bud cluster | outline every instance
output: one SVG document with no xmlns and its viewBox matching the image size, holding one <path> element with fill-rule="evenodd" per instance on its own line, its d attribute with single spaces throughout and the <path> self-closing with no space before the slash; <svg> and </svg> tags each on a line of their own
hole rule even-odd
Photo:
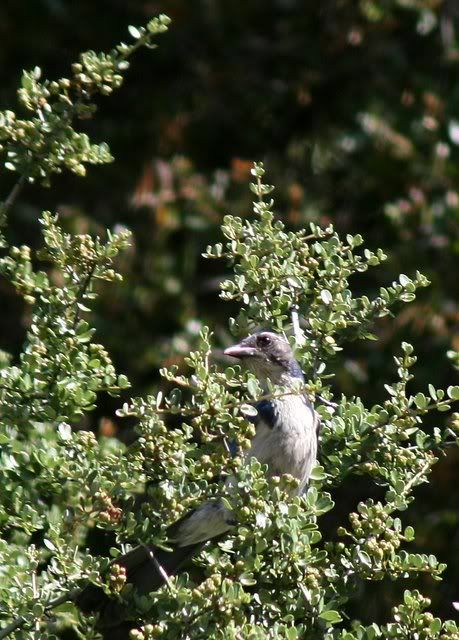
<svg viewBox="0 0 459 640">
<path fill-rule="evenodd" d="M 108 577 L 108 582 L 110 587 L 112 591 L 116 592 L 120 592 L 123 588 L 126 582 L 127 578 L 127 572 L 125 567 L 115 563 L 111 566 L 110 571 Z"/>
<path fill-rule="evenodd" d="M 112 525 L 117 525 L 120 523 L 123 513 L 122 509 L 114 505 L 109 495 L 104 491 L 97 491 L 94 495 L 94 510 L 98 512 L 98 516 L 101 522 Z"/>
</svg>

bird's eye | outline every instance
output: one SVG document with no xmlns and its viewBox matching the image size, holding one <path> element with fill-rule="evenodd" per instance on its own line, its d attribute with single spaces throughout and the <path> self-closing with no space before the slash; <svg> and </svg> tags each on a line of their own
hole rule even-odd
<svg viewBox="0 0 459 640">
<path fill-rule="evenodd" d="M 257 345 L 260 347 L 266 347 L 270 345 L 272 341 L 270 337 L 265 335 L 262 335 L 257 338 Z"/>
</svg>

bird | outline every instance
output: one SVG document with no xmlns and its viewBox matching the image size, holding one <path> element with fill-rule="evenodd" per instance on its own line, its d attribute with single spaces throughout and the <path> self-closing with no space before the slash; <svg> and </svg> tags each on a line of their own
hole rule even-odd
<svg viewBox="0 0 459 640">
<path fill-rule="evenodd" d="M 271 331 L 261 331 L 250 335 L 238 343 L 223 350 L 225 355 L 239 360 L 244 367 L 255 375 L 265 396 L 271 396 L 255 403 L 256 415 L 252 419 L 255 426 L 255 434 L 244 458 L 245 463 L 254 458 L 267 467 L 269 477 L 289 474 L 297 479 L 296 495 L 305 491 L 317 453 L 319 417 L 309 399 L 303 394 L 298 392 L 298 382 L 304 381 L 303 373 L 287 339 Z M 149 545 L 139 545 L 113 562 L 125 569 L 127 582 L 133 585 L 138 595 L 144 595 L 161 587 L 170 575 L 174 574 L 211 539 L 218 539 L 237 525 L 234 514 L 219 499 L 207 501 L 168 528 L 169 551 Z M 99 613 L 97 627 L 104 638 L 115 640 L 127 640 L 134 623 L 125 620 L 128 608 L 118 600 L 111 599 L 100 587 L 90 584 L 79 593 L 74 601 L 83 613 Z M 270 394 L 271 385 L 282 386 L 283 394 Z M 230 477 L 225 483 L 231 485 L 234 479 Z"/>
</svg>

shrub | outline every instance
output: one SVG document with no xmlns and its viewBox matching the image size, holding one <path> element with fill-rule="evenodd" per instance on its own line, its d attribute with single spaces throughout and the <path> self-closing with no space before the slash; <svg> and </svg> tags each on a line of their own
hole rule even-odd
<svg viewBox="0 0 459 640">
<path fill-rule="evenodd" d="M 1 466 L 0 613 L 5 623 L 0 638 L 12 633 L 24 638 L 56 636 L 70 626 L 88 639 L 94 635 L 94 619 L 80 616 L 71 598 L 88 580 L 102 587 L 115 598 L 126 596 L 138 625 L 131 638 L 182 638 L 185 630 L 189 638 L 322 638 L 342 640 L 384 638 L 459 638 L 458 626 L 426 612 L 430 602 L 416 590 L 407 590 L 391 621 L 384 625 L 348 619 L 347 608 L 362 581 L 403 580 L 410 589 L 414 578 L 423 573 L 438 581 L 445 567 L 432 555 L 410 553 L 413 527 L 403 525 L 400 515 L 414 501 L 414 488 L 427 481 L 432 466 L 449 445 L 459 442 L 457 416 L 445 428 L 425 429 L 422 418 L 432 411 L 447 411 L 459 395 L 459 386 L 445 391 L 430 385 L 424 393 L 409 393 L 416 359 L 410 344 L 403 343 L 395 359 L 396 381 L 386 384 L 387 400 L 369 408 L 361 397 L 333 397 L 332 378 L 336 355 L 349 340 L 373 339 L 371 328 L 376 319 L 415 299 L 417 289 L 429 283 L 419 272 L 411 278 L 403 274 L 373 299 L 353 295 L 349 282 L 353 275 L 379 265 L 386 257 L 383 251 L 364 249 L 361 235 L 340 237 L 331 225 L 290 232 L 275 218 L 262 164 L 253 166 L 254 217 L 249 220 L 227 215 L 222 225 L 223 241 L 205 251 L 206 258 L 228 261 L 234 273 L 221 284 L 221 299 L 236 302 L 241 310 L 229 323 L 232 333 L 241 337 L 261 326 L 289 334 L 307 381 L 294 392 L 309 395 L 321 416 L 320 459 L 304 496 L 288 498 L 289 476 L 269 481 L 257 461 L 243 466 L 241 454 L 232 456 L 230 441 L 243 453 L 254 431 L 246 416 L 261 392 L 255 378 L 236 367 L 222 366 L 209 328 L 202 329 L 199 348 L 186 358 L 186 371 L 173 366 L 160 371 L 171 391 L 126 402 L 117 415 L 136 418 L 137 439 L 129 446 L 106 436 L 97 440 L 84 419 L 94 409 L 101 391 L 117 396 L 130 385 L 125 375 L 118 375 L 105 348 L 96 343 L 88 308 L 98 293 L 97 281 L 117 282 L 116 255 L 129 244 L 129 232 L 109 233 L 105 239 L 66 233 L 55 214 L 42 213 L 43 247 L 38 251 L 8 245 L 4 236 L 0 271 L 30 306 L 30 320 L 23 350 L 16 362 L 3 353 L 0 372 Z M 24 183 L 36 179 L 46 184 L 65 167 L 83 176 L 86 164 L 110 161 L 109 151 L 73 129 L 73 119 L 94 114 L 93 94 L 110 92 L 120 84 L 129 54 L 167 28 L 167 19 L 160 16 L 143 29 L 130 28 L 135 45 L 121 45 L 110 54 L 83 53 L 71 79 L 40 83 L 38 70 L 24 75 L 20 102 L 35 115 L 23 121 L 10 112 L 3 113 L 0 127 L 7 168 L 18 172 L 21 179 L 2 209 L 2 223 Z M 192 507 L 221 492 L 235 513 L 236 527 L 223 541 L 207 545 L 188 572 L 170 578 L 161 590 L 140 598 L 122 591 L 125 583 L 108 558 L 87 553 L 88 534 L 95 529 L 113 533 L 116 542 L 110 552 L 115 559 L 125 541 L 164 544 L 166 528 Z M 368 496 L 325 539 L 321 527 L 322 516 L 335 508 L 330 492 L 350 478 L 368 488 Z M 214 478 L 232 472 L 238 480 L 238 493 L 227 493 Z"/>
</svg>

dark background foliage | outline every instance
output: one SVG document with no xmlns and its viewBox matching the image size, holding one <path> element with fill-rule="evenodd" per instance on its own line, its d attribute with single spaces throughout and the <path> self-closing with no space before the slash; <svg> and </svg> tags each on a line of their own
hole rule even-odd
<svg viewBox="0 0 459 640">
<path fill-rule="evenodd" d="M 219 240 L 219 225 L 226 211 L 246 216 L 250 211 L 249 174 L 252 159 L 264 159 L 275 191 L 279 216 L 294 229 L 311 222 L 333 222 L 340 233 L 363 233 L 371 248 L 383 247 L 391 258 L 381 267 L 353 282 L 356 292 L 371 294 L 401 271 L 411 275 L 419 268 L 433 284 L 398 316 L 378 322 L 376 342 L 348 346 L 336 366 L 335 392 L 358 393 L 370 404 L 382 399 L 383 383 L 391 380 L 394 368 L 391 357 L 401 339 L 414 343 L 418 356 L 418 383 L 442 386 L 458 382 L 445 356 L 449 348 L 459 349 L 457 265 L 459 250 L 459 54 L 459 24 L 455 3 L 437 0 L 326 0 L 308 3 L 300 0 L 192 1 L 103 0 L 90 1 L 36 0 L 24 4 L 6 0 L 0 5 L 0 99 L 2 108 L 15 107 L 15 92 L 22 70 L 39 66 L 50 80 L 65 75 L 81 50 L 107 50 L 126 35 L 126 24 L 142 24 L 155 13 L 166 12 L 174 21 L 155 54 L 142 50 L 115 99 L 99 99 L 99 116 L 86 127 L 94 140 L 108 141 L 117 161 L 111 165 L 93 168 L 84 182 L 69 174 L 57 178 L 51 190 L 29 185 L 11 212 L 11 240 L 34 245 L 38 240 L 38 219 L 41 209 L 59 210 L 69 229 L 83 232 L 124 225 L 134 232 L 134 245 L 120 260 L 125 283 L 104 288 L 97 312 L 98 336 L 112 354 L 119 371 L 128 373 L 136 394 L 156 388 L 158 366 L 180 361 L 196 340 L 200 323 L 208 323 L 221 338 L 227 333 L 227 317 L 236 310 L 218 300 L 218 284 L 224 274 L 221 265 L 200 258 L 206 244 Z M 436 465 L 432 482 L 408 513 L 416 529 L 418 551 L 434 553 L 449 564 L 443 584 L 422 584 L 423 592 L 431 592 L 435 611 L 452 618 L 451 602 L 459 597 L 459 500 L 455 484 L 459 459 L 456 451 Z M 0 282 L 4 305 L 0 320 L 0 348 L 17 354 L 28 319 L 27 308 Z M 366 595 L 367 611 L 357 613 L 370 621 L 383 619 L 398 596 L 391 585 L 373 585 Z M 100 432 L 129 439 L 129 426 L 112 417 L 119 401 L 107 398 L 102 401 L 91 425 Z M 367 486 L 344 486 L 336 497 L 344 515 L 368 492 Z M 5 197 L 14 183 L 14 176 L 2 173 L 0 188 Z"/>
</svg>

